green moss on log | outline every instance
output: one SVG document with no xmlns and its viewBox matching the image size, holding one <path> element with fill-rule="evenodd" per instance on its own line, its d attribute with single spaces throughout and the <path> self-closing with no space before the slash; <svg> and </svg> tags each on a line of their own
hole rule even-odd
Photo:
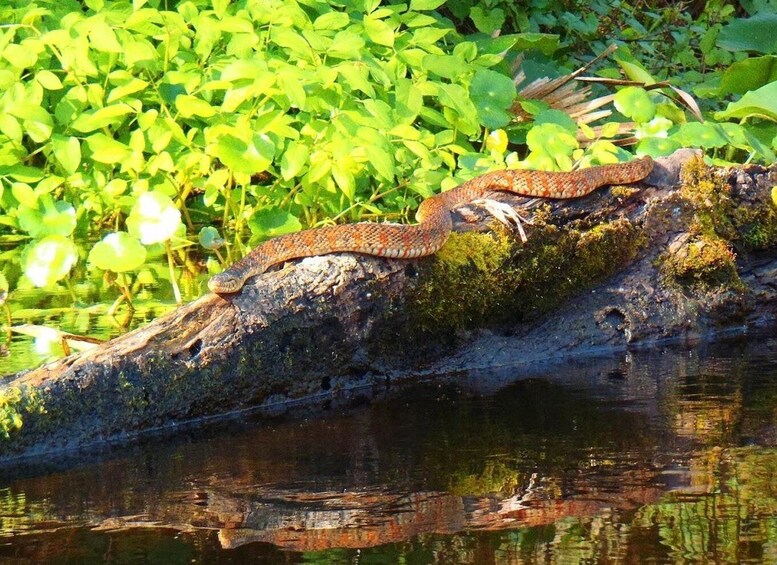
<svg viewBox="0 0 777 565">
<path fill-rule="evenodd" d="M 0 439 L 9 440 L 24 426 L 25 419 L 31 414 L 42 414 L 46 412 L 41 393 L 36 389 L 28 387 L 11 387 L 0 391 Z"/>
<path fill-rule="evenodd" d="M 661 271 L 668 280 L 690 289 L 702 291 L 725 289 L 737 290 L 742 287 L 742 282 L 737 271 L 734 253 L 723 239 L 714 236 L 700 235 L 669 251 L 664 257 L 661 266 Z"/>
<path fill-rule="evenodd" d="M 691 160 L 684 166 L 682 174 L 682 196 L 694 206 L 696 217 L 695 229 L 700 234 L 707 236 L 716 236 L 731 244 L 736 250 L 741 252 L 767 249 L 777 245 L 777 209 L 767 194 L 765 200 L 753 202 L 746 199 L 737 204 L 731 198 L 732 188 L 723 174 L 708 167 L 701 158 Z"/>
<path fill-rule="evenodd" d="M 502 229 L 489 233 L 473 233 L 453 234 L 446 245 L 436 256 L 427 270 L 410 305 L 411 312 L 415 312 L 414 326 L 423 331 L 452 331 L 482 327 L 492 327 L 533 318 L 559 305 L 570 297 L 587 289 L 616 272 L 634 258 L 644 241 L 641 231 L 625 217 L 587 229 L 563 228 L 549 223 L 547 210 L 537 214 L 527 244 L 522 243 Z"/>
</svg>

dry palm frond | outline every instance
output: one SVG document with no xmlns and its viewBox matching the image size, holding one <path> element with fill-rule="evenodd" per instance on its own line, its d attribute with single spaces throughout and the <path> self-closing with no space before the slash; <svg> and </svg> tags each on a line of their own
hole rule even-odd
<svg viewBox="0 0 777 565">
<path fill-rule="evenodd" d="M 691 95 L 665 82 L 660 82 L 648 85 L 641 82 L 627 80 L 582 76 L 592 65 L 611 54 L 618 48 L 613 44 L 584 66 L 569 74 L 553 79 L 546 77 L 537 79 L 522 87 L 527 75 L 520 69 L 522 58 L 518 58 L 514 66 L 515 77 L 514 79 L 520 100 L 540 100 L 548 104 L 551 108 L 563 111 L 579 124 L 589 124 L 608 117 L 612 114 L 612 109 L 601 109 L 613 102 L 614 94 L 591 98 L 591 82 L 613 86 L 640 86 L 648 90 L 671 88 L 672 94 L 662 93 L 676 102 L 685 106 L 701 121 L 703 121 L 700 109 Z M 615 139 L 609 140 L 620 145 L 634 144 L 637 139 L 634 135 L 636 127 L 635 122 L 623 122 L 620 126 Z M 531 120 L 532 116 L 521 107 L 520 102 L 516 100 L 511 109 L 517 123 Z M 578 140 L 584 144 L 593 142 L 581 133 Z M 602 126 L 596 126 L 592 128 L 598 137 Z M 581 86 L 581 81 L 587 85 Z"/>
</svg>

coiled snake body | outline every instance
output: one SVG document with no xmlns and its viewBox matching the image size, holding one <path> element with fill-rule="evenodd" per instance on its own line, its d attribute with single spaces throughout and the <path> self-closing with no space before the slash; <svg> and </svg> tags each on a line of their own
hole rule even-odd
<svg viewBox="0 0 777 565">
<path fill-rule="evenodd" d="M 452 229 L 451 210 L 460 205 L 485 196 L 489 192 L 495 190 L 506 191 L 526 196 L 560 199 L 581 197 L 604 185 L 633 183 L 644 179 L 653 168 L 653 160 L 648 156 L 626 163 L 607 165 L 568 172 L 553 172 L 518 170 L 501 170 L 488 173 L 466 182 L 451 190 L 426 199 L 419 206 L 416 216 L 417 223 L 410 225 L 363 223 L 340 225 L 307 230 L 280 236 L 266 241 L 222 273 L 213 276 L 208 283 L 210 290 L 221 295 L 239 291 L 249 277 L 263 273 L 272 265 L 291 259 L 340 252 L 355 252 L 391 258 L 412 258 L 434 254 L 443 246 Z"/>
</svg>

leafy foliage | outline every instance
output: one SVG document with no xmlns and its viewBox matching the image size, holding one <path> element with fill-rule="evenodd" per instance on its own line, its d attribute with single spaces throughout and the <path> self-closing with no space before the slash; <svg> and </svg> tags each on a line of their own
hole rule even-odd
<svg viewBox="0 0 777 565">
<path fill-rule="evenodd" d="M 72 296 L 88 296 L 100 282 L 117 286 L 129 304 L 132 294 L 167 279 L 180 301 L 177 284 L 202 268 L 203 256 L 209 273 L 245 254 L 246 246 L 275 235 L 332 222 L 407 218 L 424 198 L 488 170 L 504 166 L 565 170 L 628 158 L 620 143 L 637 140 L 636 153 L 664 155 L 682 145 L 702 146 L 715 161 L 772 160 L 777 147 L 776 58 L 768 0 L 748 2 L 750 12 L 737 19 L 732 6 L 719 0 L 692 14 L 668 4 L 652 10 L 622 2 L 463 0 L 412 0 L 408 3 L 373 0 L 192 0 L 78 1 L 8 0 L 0 10 L 0 140 L 0 239 L 14 245 L 1 253 L 4 275 L 13 290 L 64 285 Z M 604 110 L 595 124 L 517 93 L 511 67 L 522 53 L 521 69 L 529 79 L 563 74 L 613 41 L 619 44 L 615 66 L 598 70 L 603 77 L 627 77 L 646 86 L 626 85 L 614 94 L 615 113 Z M 710 120 L 700 124 L 684 110 L 690 96 L 677 88 L 691 89 Z M 68 277 L 72 269 L 89 282 L 73 287 Z M 742 35 L 744 26 L 759 33 Z"/>
</svg>

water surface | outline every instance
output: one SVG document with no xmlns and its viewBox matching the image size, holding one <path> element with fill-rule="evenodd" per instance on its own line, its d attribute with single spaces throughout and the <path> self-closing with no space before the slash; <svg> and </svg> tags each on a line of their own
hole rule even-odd
<svg viewBox="0 0 777 565">
<path fill-rule="evenodd" d="M 746 341 L 692 351 L 666 351 L 579 362 L 576 366 L 526 378 L 509 368 L 438 377 L 401 391 L 377 391 L 377 396 L 356 394 L 357 407 L 324 409 L 322 414 L 292 414 L 275 420 L 231 422 L 113 450 L 0 470 L 0 563 L 365 563 L 672 562 L 684 561 L 777 562 L 777 339 L 753 338 Z"/>
</svg>

